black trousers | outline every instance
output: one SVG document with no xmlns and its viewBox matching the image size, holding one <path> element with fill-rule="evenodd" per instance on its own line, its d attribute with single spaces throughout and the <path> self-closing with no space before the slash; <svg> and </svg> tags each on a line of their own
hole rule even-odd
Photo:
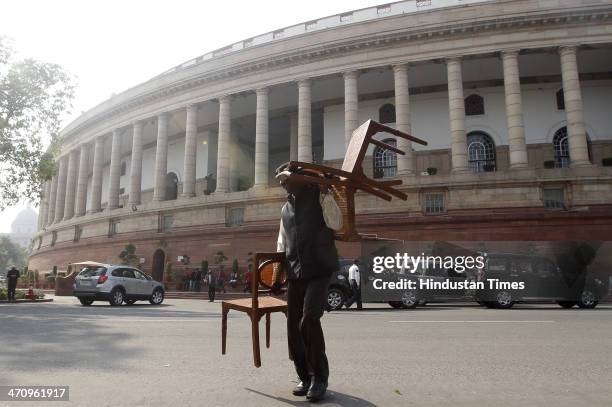
<svg viewBox="0 0 612 407">
<path fill-rule="evenodd" d="M 323 332 L 320 321 L 324 311 L 330 277 L 325 276 L 307 280 L 297 279 L 289 279 L 287 295 L 288 308 L 287 319 L 289 354 L 294 363 L 296 371 L 301 380 L 310 380 L 310 376 L 314 376 L 315 380 L 327 381 L 329 374 L 328 361 L 325 352 L 325 344 Z"/>
<path fill-rule="evenodd" d="M 351 287 L 352 291 L 351 298 L 347 301 L 346 305 L 348 309 L 353 303 L 357 302 L 357 307 L 358 309 L 362 309 L 361 289 L 360 287 L 355 280 L 351 280 Z"/>
<path fill-rule="evenodd" d="M 11 282 L 10 279 L 7 285 L 8 287 L 7 294 L 9 302 L 10 301 L 14 301 L 15 299 L 15 292 L 17 283 L 15 282 Z"/>
<path fill-rule="evenodd" d="M 208 292 L 209 301 L 214 301 L 215 299 L 216 290 L 214 285 L 209 285 Z"/>
</svg>

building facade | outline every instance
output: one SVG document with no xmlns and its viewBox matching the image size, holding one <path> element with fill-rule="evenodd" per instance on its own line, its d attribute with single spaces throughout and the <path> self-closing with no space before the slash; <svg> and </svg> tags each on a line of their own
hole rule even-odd
<svg viewBox="0 0 612 407">
<path fill-rule="evenodd" d="M 612 1 L 454 0 L 407 0 L 325 17 L 244 40 L 186 62 L 91 109 L 64 129 L 57 174 L 43 186 L 38 232 L 34 238 L 30 268 L 45 271 L 84 259 L 115 263 L 125 244 L 135 244 L 142 268 L 160 279 L 167 264 L 187 255 L 194 265 L 220 251 L 243 262 L 253 250 L 274 250 L 280 209 L 286 197 L 272 176 L 277 165 L 292 159 L 340 166 L 352 131 L 368 118 L 383 122 L 430 142 L 426 147 L 380 135 L 408 152 L 402 156 L 372 148 L 367 159 L 367 170 L 372 177 L 401 178 L 409 200 L 389 203 L 370 196 L 357 195 L 358 224 L 362 232 L 409 240 L 611 240 L 612 224 Z M 359 253 L 359 244 L 340 244 L 340 254 L 349 258 Z"/>
</svg>

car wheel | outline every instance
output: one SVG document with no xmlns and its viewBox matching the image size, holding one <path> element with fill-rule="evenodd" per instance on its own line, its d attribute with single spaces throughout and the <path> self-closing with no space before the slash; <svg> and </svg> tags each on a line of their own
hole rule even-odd
<svg viewBox="0 0 612 407">
<path fill-rule="evenodd" d="M 396 309 L 398 309 L 402 308 L 402 302 L 400 301 L 389 301 L 388 304 L 392 307 Z"/>
<path fill-rule="evenodd" d="M 559 305 L 563 308 L 569 309 L 575 306 L 577 302 L 575 301 L 557 301 L 558 305 Z"/>
<path fill-rule="evenodd" d="M 402 293 L 401 301 L 402 305 L 403 308 L 410 309 L 414 308 L 418 305 L 419 301 L 416 292 L 413 290 L 407 290 Z"/>
<path fill-rule="evenodd" d="M 113 289 L 111 292 L 111 298 L 109 302 L 111 306 L 119 306 L 123 303 L 125 295 L 122 289 Z"/>
<path fill-rule="evenodd" d="M 510 292 L 506 291 L 499 291 L 496 296 L 495 305 L 498 308 L 503 309 L 507 309 L 512 307 L 514 303 L 512 299 L 512 296 Z"/>
<path fill-rule="evenodd" d="M 581 308 L 587 309 L 591 309 L 595 308 L 598 303 L 597 295 L 592 291 L 587 289 L 585 289 L 582 293 L 580 297 L 577 302 L 578 306 Z"/>
<path fill-rule="evenodd" d="M 154 305 L 161 305 L 164 299 L 164 293 L 162 289 L 160 288 L 156 288 L 150 298 L 149 302 Z"/>
<path fill-rule="evenodd" d="M 90 306 L 94 301 L 93 299 L 80 297 L 78 298 L 80 302 L 83 306 Z"/>
<path fill-rule="evenodd" d="M 137 300 L 129 299 L 125 299 L 124 301 L 126 305 L 133 305 L 136 301 Z"/>
<path fill-rule="evenodd" d="M 328 305 L 331 310 L 337 310 L 341 309 L 345 301 L 344 295 L 341 290 L 340 290 L 336 288 L 333 288 L 328 291 L 327 300 Z"/>
</svg>

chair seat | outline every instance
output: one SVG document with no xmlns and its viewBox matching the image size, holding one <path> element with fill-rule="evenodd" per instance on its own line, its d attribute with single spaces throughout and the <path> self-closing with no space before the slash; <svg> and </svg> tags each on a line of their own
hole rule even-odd
<svg viewBox="0 0 612 407">
<path fill-rule="evenodd" d="M 287 307 L 287 302 L 281 299 L 274 297 L 259 297 L 258 302 L 258 309 L 262 311 L 262 313 L 271 312 L 283 312 Z M 232 309 L 248 311 L 252 310 L 252 298 L 243 298 L 234 300 L 222 301 L 228 308 Z"/>
</svg>

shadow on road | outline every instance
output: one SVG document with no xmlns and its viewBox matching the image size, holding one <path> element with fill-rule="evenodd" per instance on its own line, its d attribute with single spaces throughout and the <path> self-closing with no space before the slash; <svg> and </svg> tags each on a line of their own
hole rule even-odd
<svg viewBox="0 0 612 407">
<path fill-rule="evenodd" d="M 320 402 L 317 403 L 318 406 L 340 406 L 363 407 L 375 407 L 375 404 L 363 399 L 334 391 L 328 390 L 326 398 Z M 244 389 L 248 391 L 267 398 L 293 406 L 309 406 L 313 404 L 306 399 L 298 401 L 272 395 L 248 388 Z"/>
</svg>

